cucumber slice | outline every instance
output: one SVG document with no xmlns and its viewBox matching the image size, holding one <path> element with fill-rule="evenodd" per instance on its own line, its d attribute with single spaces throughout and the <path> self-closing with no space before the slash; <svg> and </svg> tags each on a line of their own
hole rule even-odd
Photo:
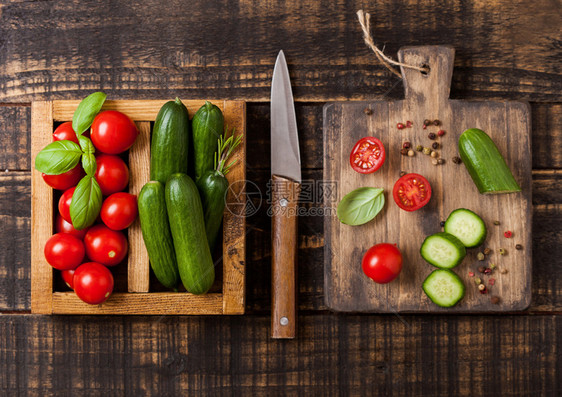
<svg viewBox="0 0 562 397">
<path fill-rule="evenodd" d="M 446 220 L 444 228 L 445 232 L 453 235 L 459 239 L 463 243 L 465 247 L 475 247 L 481 245 L 484 241 L 487 235 L 487 230 L 484 222 L 481 217 L 472 211 L 464 208 L 460 208 L 453 211 Z"/>
<path fill-rule="evenodd" d="M 463 260 L 466 255 L 466 249 L 462 242 L 454 236 L 448 233 L 441 232 L 428 236 L 424 241 L 420 249 L 421 256 L 429 263 L 439 268 L 450 269 L 455 267 Z"/>
<path fill-rule="evenodd" d="M 465 287 L 461 279 L 453 272 L 449 270 L 437 269 L 432 272 L 425 280 L 422 287 L 426 295 L 437 305 L 443 307 L 451 307 L 455 305 L 464 297 L 465 291 Z"/>
</svg>

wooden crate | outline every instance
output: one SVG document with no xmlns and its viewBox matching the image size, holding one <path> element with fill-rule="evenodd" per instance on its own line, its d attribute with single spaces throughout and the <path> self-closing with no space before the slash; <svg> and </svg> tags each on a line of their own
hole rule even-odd
<svg viewBox="0 0 562 397">
<path fill-rule="evenodd" d="M 72 291 L 66 292 L 54 291 L 54 269 L 46 262 L 43 252 L 45 243 L 53 233 L 54 191 L 42 181 L 41 173 L 35 170 L 34 160 L 38 152 L 51 142 L 55 122 L 70 121 L 79 101 L 42 101 L 32 103 L 32 166 L 31 281 L 31 299 L 32 313 L 49 314 L 104 314 L 133 315 L 243 314 L 245 305 L 245 218 L 225 209 L 223 225 L 223 258 L 222 291 L 199 295 L 182 292 L 149 292 L 149 262 L 138 220 L 128 229 L 129 251 L 127 262 L 128 293 L 115 293 L 101 305 L 89 305 L 81 301 Z M 130 174 L 129 193 L 138 194 L 142 186 L 149 181 L 150 132 L 150 122 L 155 120 L 157 113 L 166 100 L 118 100 L 105 102 L 103 110 L 114 109 L 125 113 L 135 121 L 140 132 L 136 142 L 129 152 L 129 166 Z M 246 114 L 245 103 L 241 101 L 213 101 L 224 113 L 225 123 L 230 128 L 236 128 L 236 135 L 245 134 L 245 122 Z M 232 156 L 238 160 L 227 176 L 229 183 L 245 180 L 245 139 Z M 231 185 L 227 195 L 228 202 L 245 202 L 244 182 Z M 183 101 L 191 116 L 204 104 L 203 100 Z"/>
</svg>

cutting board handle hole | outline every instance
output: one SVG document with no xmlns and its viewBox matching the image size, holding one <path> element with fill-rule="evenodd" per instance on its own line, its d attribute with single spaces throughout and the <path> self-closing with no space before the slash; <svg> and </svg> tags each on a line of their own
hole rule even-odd
<svg viewBox="0 0 562 397">
<path fill-rule="evenodd" d="M 429 74 L 431 70 L 430 66 L 427 64 L 425 63 L 420 66 L 420 67 L 426 69 L 428 70 L 426 70 L 420 71 L 421 74 L 425 76 L 429 75 Z"/>
</svg>

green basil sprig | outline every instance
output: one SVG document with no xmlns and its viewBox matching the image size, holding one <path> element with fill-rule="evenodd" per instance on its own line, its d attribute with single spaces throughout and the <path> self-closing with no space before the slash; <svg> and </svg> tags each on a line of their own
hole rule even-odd
<svg viewBox="0 0 562 397">
<path fill-rule="evenodd" d="M 81 230 L 92 225 L 95 221 L 100 212 L 102 204 L 102 194 L 101 189 L 95 178 L 90 175 L 86 175 L 78 184 L 72 196 L 70 207 L 70 213 L 72 224 L 76 230 Z"/>
<path fill-rule="evenodd" d="M 365 187 L 361 187 L 345 195 L 338 205 L 337 210 L 337 216 L 342 223 L 349 225 L 361 225 L 366 223 L 373 219 L 382 209 L 385 203 L 385 199 L 383 193 L 384 189 L 380 188 Z"/>
<path fill-rule="evenodd" d="M 78 139 L 83 152 L 82 157 L 82 166 L 85 171 L 87 175 L 94 176 L 97 168 L 96 160 L 94 155 L 95 151 L 95 147 L 89 138 L 83 136 L 79 136 Z"/>
<path fill-rule="evenodd" d="M 67 140 L 60 140 L 51 143 L 38 153 L 35 160 L 35 168 L 40 172 L 50 175 L 58 175 L 71 170 L 77 165 L 82 155 L 82 151 L 79 145 L 74 142 Z"/>
<path fill-rule="evenodd" d="M 102 92 L 94 92 L 82 100 L 73 115 L 72 124 L 73 129 L 78 136 L 80 135 L 90 127 L 95 117 L 99 112 L 106 98 L 106 94 Z"/>
</svg>

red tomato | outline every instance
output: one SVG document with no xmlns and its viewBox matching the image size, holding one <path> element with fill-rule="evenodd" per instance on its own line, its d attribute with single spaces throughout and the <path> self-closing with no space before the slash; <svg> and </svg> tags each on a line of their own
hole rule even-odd
<svg viewBox="0 0 562 397">
<path fill-rule="evenodd" d="M 95 177 L 101 189 L 103 195 L 107 196 L 125 189 L 129 180 L 129 171 L 127 166 L 123 160 L 118 156 L 101 154 L 96 157 L 97 167 Z"/>
<path fill-rule="evenodd" d="M 379 169 L 385 161 L 385 150 L 381 141 L 374 137 L 364 137 L 355 144 L 350 155 L 350 164 L 355 171 L 364 174 L 369 174 Z"/>
<path fill-rule="evenodd" d="M 79 142 L 76 134 L 72 127 L 72 122 L 65 122 L 58 126 L 55 130 L 53 134 L 53 141 L 69 140 L 79 144 Z"/>
<path fill-rule="evenodd" d="M 47 184 L 54 189 L 61 190 L 65 190 L 77 185 L 80 180 L 85 176 L 85 172 L 80 164 L 65 173 L 57 175 L 49 175 L 42 173 L 42 177 Z"/>
<path fill-rule="evenodd" d="M 55 224 L 55 231 L 58 233 L 65 233 L 70 234 L 79 239 L 83 240 L 88 228 L 81 230 L 77 230 L 73 227 L 72 223 L 68 222 L 59 214 L 57 214 Z"/>
<path fill-rule="evenodd" d="M 365 274 L 376 282 L 382 284 L 387 283 L 395 279 L 401 271 L 402 267 L 402 256 L 400 251 L 395 244 L 383 243 L 372 246 L 364 255 L 362 262 L 362 267 Z"/>
<path fill-rule="evenodd" d="M 73 279 L 75 271 L 75 269 L 71 269 L 69 270 L 65 270 L 61 271 L 61 275 L 66 284 L 69 288 L 74 289 L 74 284 Z"/>
<path fill-rule="evenodd" d="M 401 177 L 395 184 L 393 190 L 393 198 L 397 205 L 402 209 L 406 211 L 414 211 L 426 205 L 430 201 L 432 189 L 426 178 L 418 174 L 410 173 Z"/>
<path fill-rule="evenodd" d="M 111 294 L 113 292 L 114 282 L 113 276 L 108 268 L 96 262 L 89 262 L 81 265 L 75 270 L 73 282 L 74 282 L 74 289 L 78 297 L 83 301 L 89 304 L 99 304 L 105 301 Z"/>
<path fill-rule="evenodd" d="M 68 222 L 71 223 L 70 208 L 72 197 L 73 194 L 76 188 L 77 187 L 72 187 L 64 192 L 61 196 L 59 200 L 58 206 L 59 212 L 63 219 Z"/>
<path fill-rule="evenodd" d="M 83 261 L 85 250 L 83 242 L 77 238 L 67 233 L 57 233 L 50 237 L 44 248 L 44 254 L 47 261 L 51 266 L 59 270 L 66 270 L 76 268 Z"/>
<path fill-rule="evenodd" d="M 137 199 L 135 195 L 123 192 L 118 192 L 107 197 L 103 203 L 101 210 L 101 218 L 104 224 L 113 230 L 121 230 L 130 226 L 136 218 L 138 213 Z"/>
<path fill-rule="evenodd" d="M 87 256 L 93 261 L 98 262 L 107 266 L 114 266 L 121 262 L 127 254 L 128 250 L 128 243 L 126 237 L 122 232 L 112 230 L 104 225 L 95 225 L 89 229 L 85 236 L 84 241 Z"/>
<path fill-rule="evenodd" d="M 138 129 L 132 120 L 126 115 L 120 112 L 112 110 L 108 110 L 99 113 L 94 120 L 91 127 L 91 138 L 95 147 L 104 153 L 111 154 L 118 154 L 124 152 L 132 146 L 138 135 Z"/>
</svg>

